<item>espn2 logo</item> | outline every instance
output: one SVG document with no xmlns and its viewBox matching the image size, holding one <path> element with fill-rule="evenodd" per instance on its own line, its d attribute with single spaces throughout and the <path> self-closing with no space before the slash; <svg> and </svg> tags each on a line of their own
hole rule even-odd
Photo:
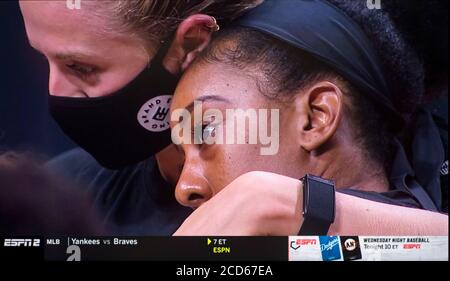
<svg viewBox="0 0 450 281">
<path fill-rule="evenodd" d="M 4 239 L 4 247 L 39 247 L 40 245 L 40 239 Z"/>
</svg>

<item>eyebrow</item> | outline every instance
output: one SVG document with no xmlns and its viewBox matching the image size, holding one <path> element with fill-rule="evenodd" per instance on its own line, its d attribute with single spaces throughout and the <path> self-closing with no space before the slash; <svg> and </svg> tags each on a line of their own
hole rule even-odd
<svg viewBox="0 0 450 281">
<path fill-rule="evenodd" d="M 226 103 L 231 103 L 229 100 L 221 96 L 215 95 L 205 95 L 207 96 L 202 96 L 198 98 L 193 101 L 187 106 L 184 108 L 190 112 L 194 109 L 195 102 L 199 102 L 216 101 Z"/>
<path fill-rule="evenodd" d="M 55 56 L 57 59 L 64 60 L 81 60 L 89 58 L 90 57 L 84 54 L 78 53 L 56 53 Z"/>
<path fill-rule="evenodd" d="M 90 58 L 91 56 L 78 52 L 69 52 L 67 53 L 57 53 L 53 56 L 56 58 L 60 60 L 81 60 Z M 36 51 L 41 54 L 44 55 L 44 53 L 33 45 L 32 42 L 29 41 L 29 45 Z"/>
</svg>

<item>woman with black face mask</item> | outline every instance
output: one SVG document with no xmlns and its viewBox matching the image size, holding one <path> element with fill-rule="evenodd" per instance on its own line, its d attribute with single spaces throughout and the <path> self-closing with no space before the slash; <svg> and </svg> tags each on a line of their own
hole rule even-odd
<svg viewBox="0 0 450 281">
<path fill-rule="evenodd" d="M 117 228 L 112 231 L 118 234 L 164 235 L 173 233 L 189 214 L 190 210 L 179 206 L 173 197 L 174 186 L 181 171 L 182 157 L 171 146 L 151 157 L 170 143 L 170 138 L 164 138 L 167 134 L 168 103 L 179 74 L 193 61 L 197 53 L 203 50 L 209 42 L 211 33 L 219 29 L 213 17 L 197 14 L 202 13 L 215 16 L 221 24 L 250 8 L 258 1 L 143 1 L 83 1 L 81 10 L 68 10 L 61 1 L 22 1 L 21 6 L 30 43 L 48 58 L 50 66 L 50 107 L 53 115 L 64 131 L 87 152 L 76 150 L 62 156 L 49 163 L 49 167 L 78 180 L 80 185 L 86 185 L 105 219 Z M 398 208 L 414 217 L 421 213 L 404 208 Z M 386 206 L 374 204 L 374 212 L 383 210 Z M 91 155 L 104 166 L 114 169 L 105 169 L 92 160 Z M 430 213 L 423 215 L 430 221 Z M 337 198 L 336 205 L 343 203 Z"/>
<path fill-rule="evenodd" d="M 180 74 L 194 58 L 195 54 L 206 46 L 212 33 L 219 29 L 216 19 L 224 23 L 256 5 L 257 0 L 201 0 L 195 1 L 140 0 L 136 1 L 82 1 L 80 9 L 69 9 L 65 1 L 19 1 L 30 45 L 46 57 L 49 63 L 49 104 L 50 112 L 65 134 L 84 150 L 77 149 L 60 156 L 49 163 L 50 168 L 78 181 L 79 185 L 88 187 L 105 219 L 119 226 L 116 232 L 130 234 L 171 234 L 188 214 L 189 210 L 179 207 L 171 194 L 179 173 L 182 158 L 171 145 L 168 112 L 170 101 Z"/>
</svg>

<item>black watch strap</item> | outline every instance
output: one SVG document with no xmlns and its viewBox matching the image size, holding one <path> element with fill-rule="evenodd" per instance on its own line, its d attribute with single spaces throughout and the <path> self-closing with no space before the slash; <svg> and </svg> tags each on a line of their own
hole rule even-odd
<svg viewBox="0 0 450 281">
<path fill-rule="evenodd" d="M 301 179 L 303 186 L 303 215 L 304 219 L 299 235 L 327 235 L 329 229 L 335 218 L 335 187 L 333 182 L 311 175 L 307 175 Z"/>
</svg>

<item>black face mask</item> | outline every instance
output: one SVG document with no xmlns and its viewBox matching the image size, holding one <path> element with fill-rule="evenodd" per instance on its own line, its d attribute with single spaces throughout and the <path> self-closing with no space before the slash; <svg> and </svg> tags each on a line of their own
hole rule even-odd
<svg viewBox="0 0 450 281">
<path fill-rule="evenodd" d="M 175 89 L 180 78 L 172 74 L 165 69 L 162 63 L 171 41 L 167 41 L 152 61 L 150 67 L 146 67 L 135 79 L 119 91 L 104 97 L 94 98 L 74 98 L 49 96 L 49 107 L 51 114 L 66 135 L 82 148 L 88 152 L 103 166 L 110 169 L 119 169 L 129 165 L 137 163 L 159 152 L 171 143 L 169 107 Z"/>
</svg>

